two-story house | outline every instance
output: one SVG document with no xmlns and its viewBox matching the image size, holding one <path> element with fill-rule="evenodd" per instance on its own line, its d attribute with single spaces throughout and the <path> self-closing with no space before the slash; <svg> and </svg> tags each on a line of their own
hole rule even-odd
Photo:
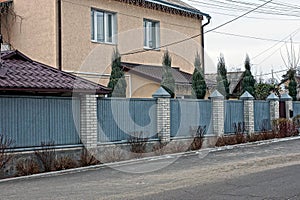
<svg viewBox="0 0 300 200">
<path fill-rule="evenodd" d="M 109 78 L 112 53 L 114 48 L 118 48 L 124 63 L 144 66 L 150 66 L 148 70 L 156 66 L 161 66 L 163 54 L 167 48 L 172 55 L 172 66 L 178 68 L 175 73 L 191 74 L 194 68 L 193 64 L 196 52 L 200 53 L 202 62 L 204 62 L 203 27 L 209 23 L 210 16 L 179 0 L 57 0 L 53 1 L 45 0 L 24 1 L 20 0 L 1 0 L 1 8 L 1 32 L 5 44 L 9 44 L 10 48 L 19 50 L 33 59 L 65 71 L 71 72 L 102 84 L 106 85 Z M 144 76 L 139 76 L 135 73 L 131 73 L 127 66 L 126 70 L 127 90 L 128 97 L 150 97 L 152 92 L 159 87 L 159 82 Z M 188 80 L 184 83 L 189 85 Z M 148 83 L 142 85 L 139 83 Z"/>
</svg>

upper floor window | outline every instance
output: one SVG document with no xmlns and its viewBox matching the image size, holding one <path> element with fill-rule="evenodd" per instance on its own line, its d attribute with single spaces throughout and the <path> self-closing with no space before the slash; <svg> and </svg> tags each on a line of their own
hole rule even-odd
<svg viewBox="0 0 300 200">
<path fill-rule="evenodd" d="M 160 25 L 158 21 L 148 20 L 149 19 L 144 19 L 144 47 L 147 48 L 159 48 L 160 44 Z"/>
<path fill-rule="evenodd" d="M 116 22 L 116 14 L 114 13 L 92 9 L 91 12 L 91 40 L 96 42 L 111 43 L 116 43 L 116 29 L 117 31 Z"/>
</svg>

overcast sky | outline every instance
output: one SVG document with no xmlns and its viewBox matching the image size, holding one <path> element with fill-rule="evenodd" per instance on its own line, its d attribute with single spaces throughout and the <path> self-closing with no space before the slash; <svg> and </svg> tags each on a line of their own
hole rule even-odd
<svg viewBox="0 0 300 200">
<path fill-rule="evenodd" d="M 252 65 L 252 71 L 254 75 L 270 73 L 272 69 L 276 72 L 287 69 L 284 64 L 281 57 L 280 52 L 286 57 L 285 43 L 275 41 L 284 39 L 289 42 L 291 34 L 295 48 L 297 53 L 300 45 L 300 0 L 274 0 L 257 11 L 261 13 L 254 12 L 231 23 L 223 27 L 216 30 L 220 32 L 262 38 L 272 40 L 269 41 L 232 36 L 211 32 L 205 34 L 205 49 L 208 56 L 205 61 L 212 60 L 206 64 L 206 72 L 216 72 L 216 66 L 220 53 L 224 54 L 225 59 L 228 71 L 231 71 L 237 68 L 244 70 L 243 64 L 247 53 L 249 54 Z M 264 0 L 184 0 L 203 12 L 208 13 L 212 18 L 211 23 L 205 27 L 206 31 L 226 22 L 256 7 L 256 5 L 263 4 Z M 283 73 L 274 73 L 274 77 L 280 79 Z M 262 14 L 261 12 L 273 13 L 271 14 Z M 265 79 L 271 76 L 264 76 Z"/>
</svg>

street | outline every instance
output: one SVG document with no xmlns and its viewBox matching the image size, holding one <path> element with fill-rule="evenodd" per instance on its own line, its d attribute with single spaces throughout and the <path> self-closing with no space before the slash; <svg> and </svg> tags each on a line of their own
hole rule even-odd
<svg viewBox="0 0 300 200">
<path fill-rule="evenodd" d="M 112 168 L 106 167 L 98 169 L 92 169 L 80 172 L 54 176 L 10 181 L 0 183 L 0 191 L 1 199 L 300 199 L 299 193 L 300 183 L 300 139 L 290 141 L 266 144 L 262 145 L 252 145 L 221 151 L 210 152 L 207 156 L 203 156 L 200 154 L 193 154 L 177 157 L 172 156 L 161 159 L 156 159 L 140 162 L 136 162 L 120 165 L 116 165 Z M 161 169 L 151 171 L 159 166 L 165 166 Z M 148 173 L 133 173 L 136 172 L 141 172 L 141 168 Z"/>
</svg>

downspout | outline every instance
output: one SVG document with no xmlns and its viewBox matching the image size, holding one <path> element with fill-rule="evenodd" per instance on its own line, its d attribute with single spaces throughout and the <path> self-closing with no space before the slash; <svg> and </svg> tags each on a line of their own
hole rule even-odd
<svg viewBox="0 0 300 200">
<path fill-rule="evenodd" d="M 62 4 L 61 0 L 57 0 L 57 7 L 58 19 L 57 23 L 58 35 L 58 42 L 57 40 L 58 44 L 57 50 L 58 64 L 58 69 L 61 70 L 62 70 L 62 14 L 61 7 L 62 9 Z"/>
<path fill-rule="evenodd" d="M 210 15 L 205 15 L 205 16 L 207 20 L 207 22 L 201 26 L 201 38 L 202 54 L 202 60 L 203 72 L 203 76 L 205 76 L 205 66 L 204 51 L 204 46 L 205 48 L 204 43 L 204 27 L 208 25 L 210 23 L 211 17 Z"/>
</svg>

